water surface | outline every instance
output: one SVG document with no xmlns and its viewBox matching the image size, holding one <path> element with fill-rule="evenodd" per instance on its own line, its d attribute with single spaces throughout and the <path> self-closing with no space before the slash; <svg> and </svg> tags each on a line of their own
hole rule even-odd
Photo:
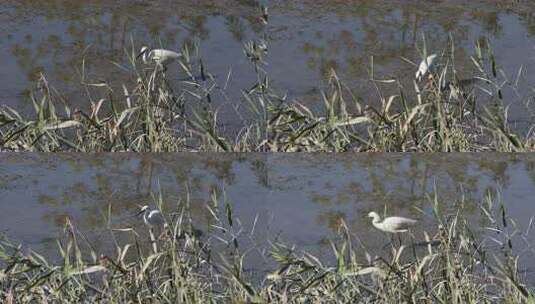
<svg viewBox="0 0 535 304">
<path fill-rule="evenodd" d="M 415 68 L 402 60 L 402 56 L 416 62 L 420 56 L 415 46 L 420 45 L 425 34 L 428 49 L 437 52 L 445 50 L 451 37 L 455 44 L 456 65 L 461 77 L 471 77 L 476 71 L 470 61 L 476 42 L 490 41 L 499 64 L 511 82 L 516 80 L 517 72 L 523 67 L 517 90 L 506 91 L 505 101 L 511 106 L 511 119 L 518 122 L 531 121 L 532 115 L 523 105 L 532 96 L 534 60 L 535 25 L 534 6 L 530 1 L 362 1 L 263 1 L 270 9 L 269 25 L 264 26 L 260 20 L 257 1 L 142 1 L 97 1 L 58 1 L 7 0 L 0 3 L 0 103 L 27 110 L 31 107 L 29 95 L 41 73 L 64 94 L 68 103 L 76 107 L 88 107 L 88 96 L 94 99 L 106 97 L 107 92 L 97 89 L 81 90 L 82 62 L 85 62 L 84 79 L 89 82 L 109 81 L 119 84 L 130 79 L 130 75 L 110 62 L 126 65 L 125 49 L 130 50 L 133 38 L 136 48 L 143 44 L 179 50 L 184 44 L 198 43 L 204 63 L 220 82 L 225 82 L 229 73 L 228 93 L 231 105 L 240 104 L 240 91 L 254 84 L 254 73 L 242 50 L 244 42 L 266 38 L 269 46 L 266 69 L 271 77 L 273 85 L 292 98 L 313 106 L 318 101 L 318 87 L 325 83 L 331 69 L 335 69 L 342 80 L 366 102 L 377 100 L 377 94 L 369 82 L 371 57 L 373 56 L 375 78 L 397 78 L 410 87 Z M 177 72 L 171 76 L 178 80 L 184 76 Z M 384 92 L 396 92 L 391 87 Z"/>
<path fill-rule="evenodd" d="M 330 241 L 335 240 L 341 223 L 346 223 L 353 235 L 371 251 L 381 250 L 389 238 L 373 228 L 367 215 L 370 211 L 410 217 L 420 220 L 413 233 L 423 240 L 423 230 L 432 235 L 437 224 L 433 216 L 432 200 L 434 193 L 438 194 L 441 211 L 446 217 L 461 213 L 468 219 L 474 232 L 483 236 L 495 225 L 482 216 L 481 206 L 486 206 L 487 198 L 491 197 L 496 211 L 502 201 L 508 214 L 517 224 L 518 233 L 515 243 L 521 253 L 521 262 L 530 274 L 533 266 L 533 252 L 520 237 L 525 237 L 531 245 L 535 240 L 530 225 L 534 215 L 533 200 L 535 196 L 535 156 L 530 154 L 515 155 L 503 154 L 426 154 L 417 155 L 397 154 L 349 154 L 337 155 L 309 154 L 103 154 L 87 155 L 65 154 L 21 154 L 0 154 L 0 232 L 12 240 L 52 257 L 57 254 L 56 240 L 61 234 L 67 218 L 90 240 L 92 246 L 103 252 L 113 251 L 109 230 L 113 228 L 134 228 L 141 232 L 146 229 L 140 219 L 133 216 L 141 204 L 153 204 L 158 192 L 163 193 L 164 209 L 171 213 L 188 202 L 195 229 L 205 238 L 216 231 L 214 219 L 209 209 L 218 210 L 229 204 L 232 208 L 243 247 L 269 249 L 269 242 L 280 241 L 325 256 L 330 256 Z M 211 197 L 215 194 L 218 198 L 217 207 Z M 253 259 L 256 268 L 260 260 Z"/>
</svg>

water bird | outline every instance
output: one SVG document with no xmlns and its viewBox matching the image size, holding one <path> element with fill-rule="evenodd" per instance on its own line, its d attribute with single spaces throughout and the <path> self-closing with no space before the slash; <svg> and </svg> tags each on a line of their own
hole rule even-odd
<svg viewBox="0 0 535 304">
<path fill-rule="evenodd" d="M 430 75 L 430 79 L 432 76 L 432 72 L 434 68 L 435 59 L 437 58 L 437 54 L 432 54 L 423 60 L 422 60 L 417 71 L 415 75 L 416 80 L 420 82 L 429 72 Z"/>
<path fill-rule="evenodd" d="M 173 62 L 182 56 L 182 54 L 170 50 L 162 49 L 151 49 L 147 46 L 143 46 L 138 54 L 137 58 L 141 57 L 144 63 L 146 64 L 152 61 L 161 66 L 165 69 L 167 65 Z"/>
<path fill-rule="evenodd" d="M 396 233 L 407 232 L 410 227 L 414 225 L 417 221 L 412 219 L 401 217 L 387 217 L 381 221 L 380 216 L 375 212 L 370 212 L 367 216 L 373 219 L 372 223 L 374 227 L 384 232 L 392 233 Z"/>
<path fill-rule="evenodd" d="M 165 224 L 165 220 L 162 214 L 159 210 L 155 209 L 150 209 L 148 205 L 144 205 L 146 206 L 142 206 L 140 210 L 137 214 L 137 216 L 138 216 L 142 215 L 144 223 L 151 228 L 156 227 L 160 228 L 164 226 Z"/>
</svg>

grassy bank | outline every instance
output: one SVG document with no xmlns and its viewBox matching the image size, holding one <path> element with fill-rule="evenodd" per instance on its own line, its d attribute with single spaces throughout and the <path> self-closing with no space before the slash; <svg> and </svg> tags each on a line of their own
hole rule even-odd
<svg viewBox="0 0 535 304">
<path fill-rule="evenodd" d="M 117 252 L 106 255 L 92 249 L 85 236 L 67 221 L 63 238 L 58 241 L 60 262 L 50 262 L 37 253 L 24 250 L 10 242 L 2 241 L 0 245 L 0 300 L 4 303 L 531 303 L 535 300 L 533 292 L 525 283 L 519 268 L 517 250 L 523 246 L 519 240 L 526 236 L 506 214 L 505 208 L 490 197 L 479 207 L 485 228 L 475 229 L 460 213 L 448 214 L 438 209 L 441 204 L 436 196 L 429 199 L 434 206 L 432 225 L 427 232 L 404 233 L 402 245 L 394 241 L 390 249 L 377 252 L 368 252 L 361 239 L 340 222 L 338 238 L 332 241 L 332 259 L 323 260 L 295 247 L 276 242 L 269 245 L 265 257 L 273 266 L 265 272 L 251 273 L 244 262 L 253 251 L 241 242 L 254 235 L 240 226 L 239 221 L 233 217 L 231 204 L 213 195 L 209 208 L 214 229 L 211 233 L 200 234 L 191 225 L 186 201 L 179 204 L 173 212 L 164 212 L 167 224 L 162 233 L 156 232 L 147 234 L 148 228 L 143 226 L 127 227 L 108 227 Z"/>
<path fill-rule="evenodd" d="M 469 79 L 459 79 L 455 64 L 455 48 L 453 44 L 439 53 L 438 68 L 432 81 L 405 85 L 398 79 L 375 79 L 371 57 L 369 86 L 376 89 L 379 97 L 364 102 L 338 78 L 335 71 L 331 71 L 328 83 L 318 96 L 323 106 L 312 109 L 306 103 L 290 100 L 283 94 L 284 88 L 273 88 L 268 74 L 263 70 L 269 46 L 260 40 L 244 44 L 244 53 L 256 74 L 252 84 L 244 84 L 239 100 L 229 100 L 226 93 L 226 77 L 213 77 L 196 54 L 195 47 L 185 45 L 180 63 L 180 73 L 190 78 L 183 81 L 172 80 L 160 69 L 140 64 L 135 58 L 138 46 L 126 52 L 131 65 L 120 68 L 129 71 L 132 79 L 126 83 L 93 83 L 82 74 L 81 91 L 100 89 L 102 98 L 98 100 L 88 97 L 89 109 L 71 109 L 65 99 L 51 87 L 43 75 L 31 97 L 35 113 L 24 115 L 6 106 L 0 107 L 0 149 L 7 151 L 169 151 L 459 151 L 531 151 L 533 146 L 530 125 L 522 133 L 518 133 L 508 119 L 507 100 L 503 100 L 503 90 L 515 90 L 515 80 L 506 79 L 489 46 L 476 45 L 471 64 L 474 74 Z M 225 120 L 232 122 L 233 128 L 226 127 L 219 115 L 223 107 L 226 111 Z M 394 95 L 385 95 L 381 91 L 386 85 Z"/>
</svg>

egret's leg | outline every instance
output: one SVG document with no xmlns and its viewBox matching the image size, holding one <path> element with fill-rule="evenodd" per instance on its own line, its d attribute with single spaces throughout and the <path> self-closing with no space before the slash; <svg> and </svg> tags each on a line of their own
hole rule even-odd
<svg viewBox="0 0 535 304">
<path fill-rule="evenodd" d="M 394 245 L 393 239 L 393 235 L 391 234 L 387 237 L 391 240 L 385 244 L 382 248 L 383 250 L 387 248 L 389 245 L 392 246 Z"/>
<path fill-rule="evenodd" d="M 156 91 L 155 90 L 155 86 L 157 71 L 157 69 L 155 69 L 149 78 L 149 85 L 148 83 L 149 89 L 152 92 Z"/>
<path fill-rule="evenodd" d="M 151 243 L 153 250 L 154 253 L 157 253 L 158 251 L 155 235 L 154 235 L 152 227 L 150 228 L 149 229 L 149 234 Z"/>
</svg>

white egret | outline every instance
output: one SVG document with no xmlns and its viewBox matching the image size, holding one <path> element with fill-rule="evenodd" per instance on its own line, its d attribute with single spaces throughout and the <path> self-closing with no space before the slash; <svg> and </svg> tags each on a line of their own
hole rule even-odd
<svg viewBox="0 0 535 304">
<path fill-rule="evenodd" d="M 159 210 L 155 209 L 150 210 L 149 206 L 145 205 L 144 207 L 143 205 L 137 215 L 142 215 L 144 223 L 151 228 L 156 227 L 160 228 L 164 227 L 165 223 L 165 220 L 162 214 Z"/>
<path fill-rule="evenodd" d="M 141 206 L 141 208 L 137 215 L 138 216 L 142 215 L 144 223 L 149 227 L 149 235 L 152 246 L 154 253 L 158 252 L 156 241 L 158 239 L 163 235 L 164 229 L 166 225 L 165 219 L 160 211 L 156 209 L 150 209 L 148 205 L 144 205 L 146 206 Z M 153 232 L 154 227 L 156 230 L 156 235 L 158 236 L 157 238 Z"/>
<path fill-rule="evenodd" d="M 138 54 L 137 58 L 141 57 L 144 63 L 149 63 L 149 61 L 152 61 L 166 69 L 167 65 L 171 63 L 181 57 L 182 57 L 182 54 L 172 51 L 164 49 L 151 49 L 147 46 L 143 46 Z"/>
<path fill-rule="evenodd" d="M 435 54 L 430 54 L 426 59 L 422 60 L 417 71 L 415 75 L 415 78 L 420 82 L 429 72 L 431 78 L 434 66 L 435 60 L 438 56 Z"/>
<path fill-rule="evenodd" d="M 382 231 L 390 233 L 396 233 L 407 232 L 410 227 L 414 225 L 417 221 L 412 219 L 401 217 L 388 217 L 381 221 L 380 216 L 375 212 L 370 212 L 367 217 L 371 217 L 373 220 L 372 222 L 373 226 Z"/>
</svg>

